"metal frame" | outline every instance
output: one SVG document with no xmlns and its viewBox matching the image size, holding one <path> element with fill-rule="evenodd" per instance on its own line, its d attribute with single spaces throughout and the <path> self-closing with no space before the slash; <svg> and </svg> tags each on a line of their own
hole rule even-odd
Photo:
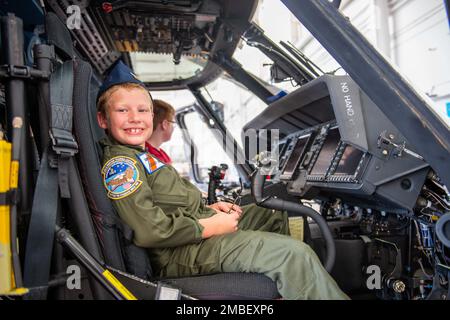
<svg viewBox="0 0 450 320">
<path fill-rule="evenodd" d="M 176 121 L 182 131 L 182 135 L 183 139 L 188 146 L 190 150 L 189 158 L 192 168 L 192 175 L 194 179 L 197 183 L 202 183 L 198 166 L 196 162 L 198 152 L 195 144 L 191 138 L 185 122 L 185 116 L 192 112 L 196 112 L 193 105 L 182 109 L 176 112 Z"/>
<path fill-rule="evenodd" d="M 20 145 L 19 156 L 20 160 L 19 175 L 19 195 L 20 203 L 18 206 L 20 214 L 24 212 L 29 213 L 31 209 L 32 197 L 32 191 L 30 187 L 32 183 L 30 143 L 29 122 L 27 115 L 26 92 L 25 86 L 26 82 L 26 77 L 16 77 L 12 73 L 11 76 L 1 81 L 5 84 L 5 93 L 7 112 L 7 133 L 12 139 L 14 143 Z M 1 45 L 2 64 L 15 67 L 11 71 L 15 69 L 24 71 L 25 65 L 24 58 L 22 54 L 24 46 L 23 30 L 23 20 L 10 13 L 1 18 L 1 27 L 2 47 Z M 18 132 L 13 130 L 13 118 L 20 118 L 23 123 L 20 136 L 15 137 L 13 132 Z M 31 67 L 27 69 L 31 71 Z"/>
<path fill-rule="evenodd" d="M 413 142 L 418 151 L 439 175 L 445 185 L 450 185 L 450 171 L 447 166 L 450 161 L 450 130 L 419 95 L 364 37 L 328 0 L 281 0 L 288 8 L 345 70 L 387 117 L 393 121 L 400 131 L 409 141 Z"/>
<path fill-rule="evenodd" d="M 7 115 L 6 124 L 7 133 L 12 142 L 12 161 L 18 165 L 19 177 L 16 182 L 10 189 L 10 199 L 11 203 L 10 214 L 10 242 L 6 245 L 10 245 L 14 283 L 16 288 L 21 288 L 23 284 L 22 271 L 19 256 L 19 250 L 17 241 L 18 231 L 18 220 L 23 212 L 29 212 L 31 205 L 31 198 L 32 194 L 31 185 L 31 164 L 29 160 L 30 154 L 28 146 L 30 145 L 30 137 L 28 129 L 29 123 L 27 115 L 27 109 L 25 89 L 25 78 L 17 77 L 17 74 L 12 70 L 24 70 L 24 58 L 22 54 L 24 47 L 23 30 L 23 20 L 9 13 L 5 16 L 2 16 L 0 20 L 1 28 L 1 39 L 0 56 L 2 65 L 10 66 L 9 71 L 1 76 L 0 79 L 5 86 L 6 114 Z"/>
<path fill-rule="evenodd" d="M 247 30 L 242 37 L 246 39 L 248 45 L 256 47 L 276 64 L 288 75 L 300 85 L 302 85 L 314 79 L 314 75 L 297 61 L 290 56 L 284 53 L 282 49 L 277 46 L 271 39 L 266 36 L 261 28 L 255 24 L 251 23 Z"/>
<path fill-rule="evenodd" d="M 212 61 L 225 71 L 234 79 L 243 85 L 259 98 L 266 104 L 268 103 L 268 99 L 272 97 L 272 93 L 268 90 L 263 85 L 255 76 L 243 69 L 241 64 L 234 59 L 227 56 L 224 52 L 219 52 L 213 57 Z"/>
</svg>

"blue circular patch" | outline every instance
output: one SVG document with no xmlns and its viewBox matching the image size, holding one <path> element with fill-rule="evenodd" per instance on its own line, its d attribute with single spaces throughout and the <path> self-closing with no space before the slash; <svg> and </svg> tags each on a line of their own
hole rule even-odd
<svg viewBox="0 0 450 320">
<path fill-rule="evenodd" d="M 111 159 L 104 165 L 102 169 L 103 183 L 108 192 L 108 197 L 112 199 L 121 199 L 135 192 L 143 182 L 139 180 L 139 172 L 136 167 L 136 161 L 128 157 L 121 156 L 119 157 L 115 157 Z"/>
</svg>

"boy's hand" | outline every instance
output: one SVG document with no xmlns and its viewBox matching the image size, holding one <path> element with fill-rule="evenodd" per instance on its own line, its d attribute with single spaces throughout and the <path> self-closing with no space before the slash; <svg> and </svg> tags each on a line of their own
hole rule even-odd
<svg viewBox="0 0 450 320">
<path fill-rule="evenodd" d="M 208 218 L 198 220 L 200 224 L 204 227 L 202 234 L 202 238 L 205 239 L 215 235 L 220 235 L 234 232 L 238 230 L 238 226 L 239 214 L 235 212 L 228 214 L 219 210 L 216 214 Z"/>
<path fill-rule="evenodd" d="M 223 202 L 221 201 L 208 206 L 209 207 L 217 211 L 218 212 L 233 213 L 237 213 L 240 217 L 242 214 L 242 208 L 239 206 L 238 205 L 227 202 Z"/>
</svg>

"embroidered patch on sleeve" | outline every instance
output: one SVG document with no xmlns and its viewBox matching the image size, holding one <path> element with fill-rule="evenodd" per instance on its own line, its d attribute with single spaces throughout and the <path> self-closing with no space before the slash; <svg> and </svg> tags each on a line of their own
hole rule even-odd
<svg viewBox="0 0 450 320">
<path fill-rule="evenodd" d="M 104 165 L 102 169 L 103 183 L 108 192 L 108 198 L 116 200 L 129 196 L 133 193 L 141 186 L 142 182 L 139 178 L 139 172 L 136 166 L 136 162 L 134 159 L 127 157 L 121 156 L 119 157 L 115 157 L 111 159 Z"/>
<path fill-rule="evenodd" d="M 146 152 L 137 156 L 145 168 L 148 174 L 151 174 L 163 167 L 166 165 L 157 159 L 153 157 L 147 152 Z"/>
</svg>

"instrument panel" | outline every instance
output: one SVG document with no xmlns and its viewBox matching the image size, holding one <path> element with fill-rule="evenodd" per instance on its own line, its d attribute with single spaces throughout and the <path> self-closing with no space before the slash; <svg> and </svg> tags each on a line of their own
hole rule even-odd
<svg viewBox="0 0 450 320">
<path fill-rule="evenodd" d="M 270 141 L 271 150 L 278 158 L 278 166 L 271 177 L 272 183 L 285 183 L 287 193 L 301 198 L 326 197 L 333 198 L 338 197 L 359 206 L 366 206 L 382 210 L 409 209 L 414 207 L 430 167 L 420 155 L 414 156 L 414 147 L 404 137 L 396 127 L 348 76 L 333 76 L 327 75 L 316 79 L 273 103 L 258 116 L 245 126 L 243 130 L 256 129 L 262 138 L 264 130 L 278 130 L 279 141 Z M 404 152 L 405 148 L 412 152 Z"/>
<path fill-rule="evenodd" d="M 341 141 L 341 137 L 338 128 L 335 123 L 326 125 L 290 136 L 280 143 L 280 149 L 279 176 L 280 180 L 287 181 L 293 179 L 295 173 L 299 170 L 304 170 L 306 173 L 306 180 L 311 181 L 350 182 L 357 183 L 360 174 L 366 162 L 367 152 L 358 149 L 351 145 Z"/>
</svg>

